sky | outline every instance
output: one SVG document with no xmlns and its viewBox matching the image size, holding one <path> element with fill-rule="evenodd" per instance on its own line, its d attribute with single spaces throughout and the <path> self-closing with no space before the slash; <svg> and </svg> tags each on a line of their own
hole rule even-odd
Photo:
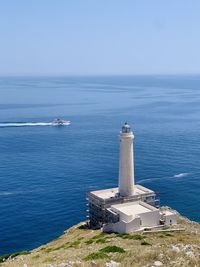
<svg viewBox="0 0 200 267">
<path fill-rule="evenodd" d="M 194 0 L 118 0 L 0 0 L 0 75 L 120 75 L 155 74 L 200 74 L 200 0 Z"/>
</svg>

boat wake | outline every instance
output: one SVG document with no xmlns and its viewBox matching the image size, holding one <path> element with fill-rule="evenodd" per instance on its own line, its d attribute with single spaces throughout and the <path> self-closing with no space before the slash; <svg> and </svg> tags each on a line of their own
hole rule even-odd
<svg viewBox="0 0 200 267">
<path fill-rule="evenodd" d="M 55 122 L 17 122 L 13 123 L 9 122 L 4 122 L 6 123 L 0 123 L 0 128 L 7 127 L 19 127 L 34 126 L 55 126 Z M 68 121 L 63 124 L 61 125 L 68 125 L 71 123 Z"/>
<path fill-rule="evenodd" d="M 181 173 L 174 175 L 173 178 L 180 178 L 185 177 L 191 174 L 189 173 Z"/>
<path fill-rule="evenodd" d="M 191 173 L 178 173 L 180 174 L 176 174 L 172 176 L 167 177 L 153 178 L 149 178 L 143 179 L 138 181 L 138 183 L 142 183 L 154 181 L 161 180 L 171 179 L 176 178 L 181 178 L 191 175 Z"/>
</svg>

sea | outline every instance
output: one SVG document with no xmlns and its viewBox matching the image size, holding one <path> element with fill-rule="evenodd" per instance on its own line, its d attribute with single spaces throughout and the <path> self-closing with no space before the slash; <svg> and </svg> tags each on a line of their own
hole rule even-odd
<svg viewBox="0 0 200 267">
<path fill-rule="evenodd" d="M 153 76 L 123 76 L 59 77 L 0 77 L 0 254 L 30 250 L 55 239 L 71 226 L 87 219 L 87 206 L 86 193 L 93 190 L 116 187 L 118 183 L 119 135 L 121 128 L 125 121 L 130 124 L 135 136 L 134 146 L 135 158 L 135 179 L 137 183 L 156 191 L 162 205 L 171 207 L 190 219 L 200 223 L 200 76 L 196 75 L 165 76 L 159 75 Z M 59 118 L 72 121 L 70 125 L 58 127 L 47 124 L 55 118 Z"/>
</svg>

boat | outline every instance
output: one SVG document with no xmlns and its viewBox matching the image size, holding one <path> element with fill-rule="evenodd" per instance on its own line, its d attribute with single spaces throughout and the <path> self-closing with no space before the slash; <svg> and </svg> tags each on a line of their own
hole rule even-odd
<svg viewBox="0 0 200 267">
<path fill-rule="evenodd" d="M 52 125 L 55 126 L 63 126 L 71 124 L 70 123 L 70 121 L 67 121 L 62 119 L 56 118 L 58 119 L 54 119 L 52 122 Z"/>
</svg>

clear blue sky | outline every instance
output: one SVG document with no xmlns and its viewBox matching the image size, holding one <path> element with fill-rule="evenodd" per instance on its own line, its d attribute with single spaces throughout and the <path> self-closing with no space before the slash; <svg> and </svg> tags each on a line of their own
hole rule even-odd
<svg viewBox="0 0 200 267">
<path fill-rule="evenodd" d="M 194 0 L 120 0 L 0 0 L 0 75 L 8 75 L 12 74 L 21 75 L 31 75 L 38 74 L 43 75 L 56 74 L 60 75 L 117 74 L 159 74 L 200 73 L 200 0 Z"/>
</svg>

